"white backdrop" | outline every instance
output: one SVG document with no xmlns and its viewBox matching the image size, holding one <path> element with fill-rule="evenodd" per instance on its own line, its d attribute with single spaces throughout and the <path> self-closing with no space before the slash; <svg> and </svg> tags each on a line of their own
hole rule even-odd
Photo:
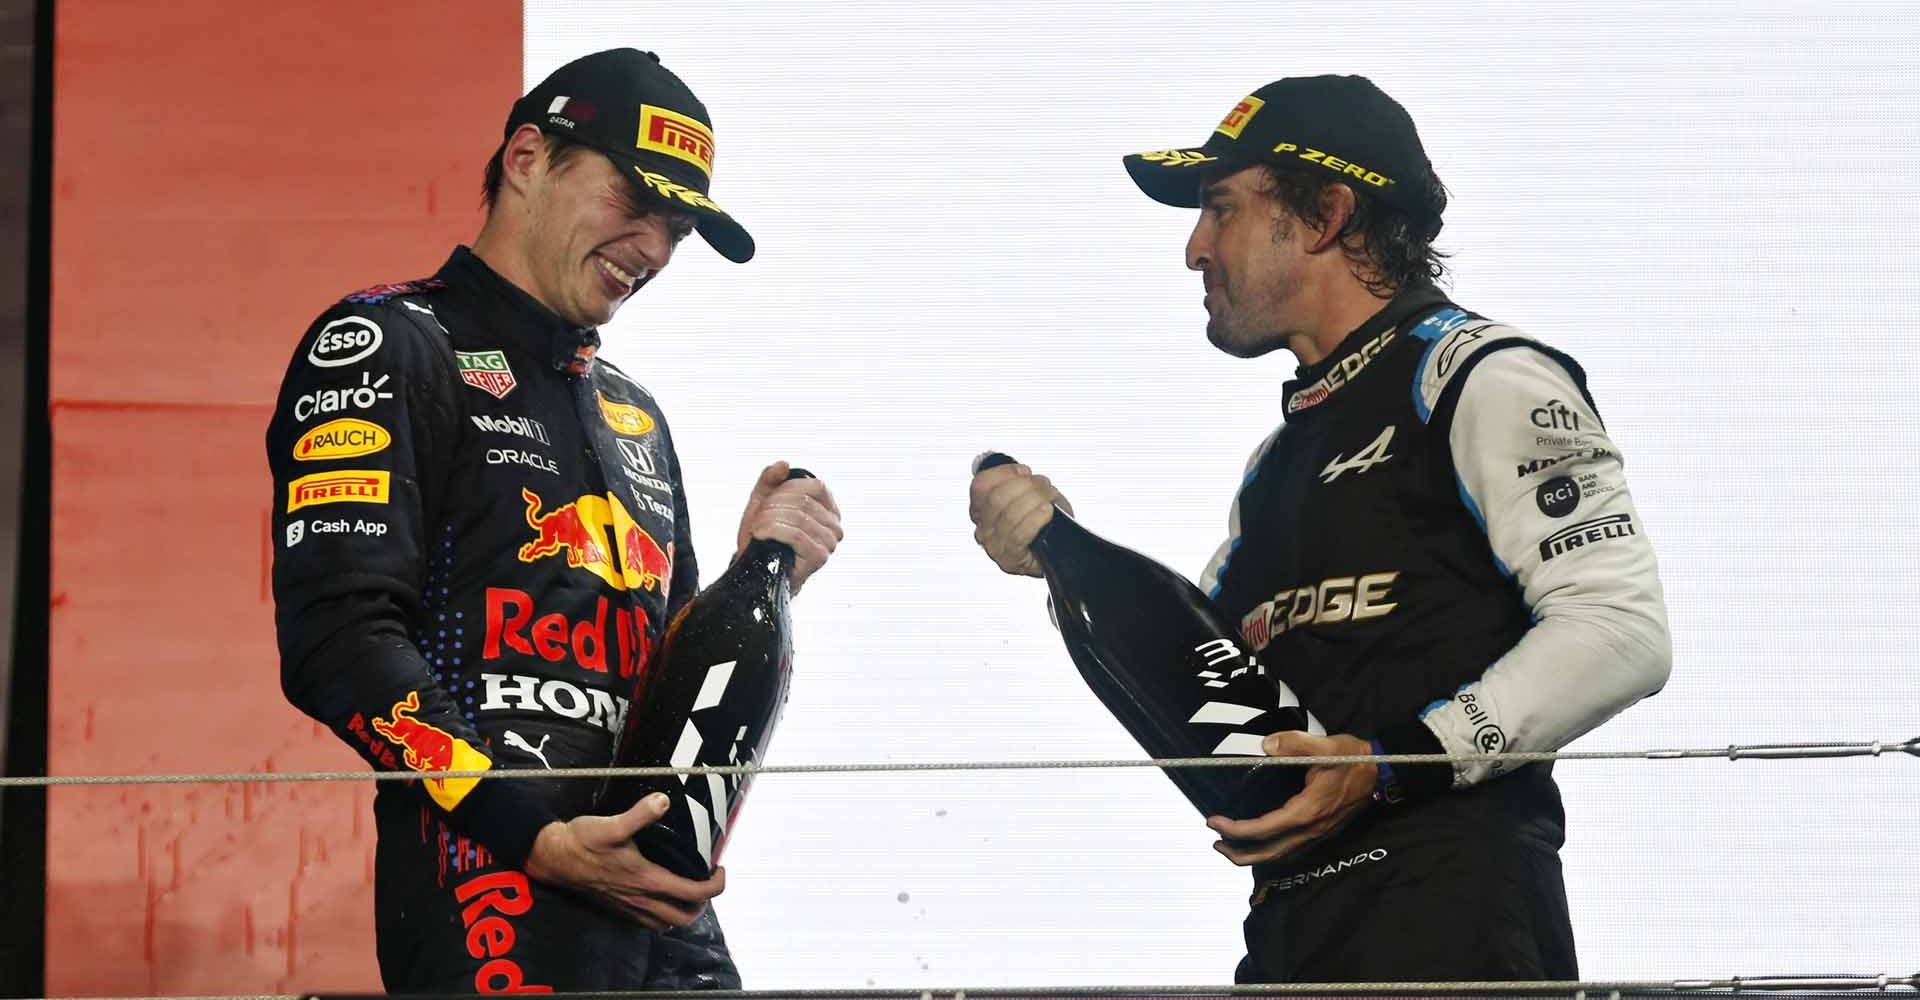
<svg viewBox="0 0 1920 1000">
<path fill-rule="evenodd" d="M 1196 143 L 1240 96 L 1280 75 L 1367 74 L 1409 108 L 1454 199 L 1440 244 L 1453 252 L 1455 299 L 1567 349 L 1585 363 L 1662 562 L 1677 655 L 1668 689 L 1575 745 L 1582 750 L 1916 735 L 1913 598 L 1898 588 L 1919 549 L 1912 515 L 1920 349 L 1903 325 L 1919 292 L 1920 16 L 1897 5 L 1764 4 L 1100 3 L 1011 4 L 526 2 L 526 82 L 593 48 L 627 44 L 658 51 L 714 111 L 718 144 L 716 198 L 752 228 L 762 249 L 750 265 L 731 266 L 694 240 L 608 331 L 608 354 L 656 392 L 674 423 L 709 581 L 724 563 L 746 487 L 763 462 L 785 456 L 822 474 L 844 508 L 848 541 L 797 603 L 796 682 L 771 763 L 1134 756 L 1138 750 L 1084 688 L 1046 621 L 1041 583 L 1002 577 L 972 545 L 964 501 L 969 458 L 1000 447 L 1053 476 L 1093 528 L 1195 575 L 1219 538 L 1244 455 L 1277 422 L 1291 355 L 1236 362 L 1205 344 L 1201 281 L 1180 263 L 1191 214 L 1150 203 L 1124 176 L 1122 153 Z M 727 859 L 732 885 L 718 907 L 750 987 L 1226 982 L 1236 958 L 1248 879 L 1209 850 L 1211 835 L 1160 774 L 1130 771 L 761 778 Z M 1911 925 L 1920 760 L 1819 763 L 1640 762 L 1560 765 L 1570 816 L 1565 865 L 1588 978 L 1824 971 L 1911 972 L 1920 962 Z"/>
</svg>

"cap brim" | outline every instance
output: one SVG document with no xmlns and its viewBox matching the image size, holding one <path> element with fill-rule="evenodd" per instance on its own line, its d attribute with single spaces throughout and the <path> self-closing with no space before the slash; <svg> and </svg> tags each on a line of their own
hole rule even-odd
<svg viewBox="0 0 1920 1000">
<path fill-rule="evenodd" d="M 678 182 L 664 174 L 632 163 L 627 163 L 643 183 L 657 198 L 676 209 L 696 216 L 696 230 L 722 256 L 736 263 L 743 263 L 753 258 L 756 248 L 754 240 L 742 225 L 703 192 Z"/>
<path fill-rule="evenodd" d="M 1122 157 L 1125 168 L 1138 187 L 1151 198 L 1166 205 L 1184 208 L 1199 208 L 1202 175 L 1223 162 L 1220 157 L 1201 148 L 1188 148 L 1145 152 Z"/>
</svg>

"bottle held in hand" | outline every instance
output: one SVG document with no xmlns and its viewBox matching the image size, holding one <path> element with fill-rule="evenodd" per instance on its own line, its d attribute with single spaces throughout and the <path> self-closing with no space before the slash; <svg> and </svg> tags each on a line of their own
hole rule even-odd
<svg viewBox="0 0 1920 1000">
<path fill-rule="evenodd" d="M 763 757 L 786 701 L 791 677 L 791 630 L 789 610 L 795 552 L 785 543 L 755 538 L 718 580 L 686 605 L 670 624 L 653 668 L 644 672 L 617 745 L 616 767 L 731 765 L 756 763 Z M 620 812 L 655 790 L 668 794 L 672 802 L 664 818 L 637 833 L 634 841 L 649 859 L 687 878 L 706 879 L 718 863 L 753 776 L 704 774 L 609 779 L 600 790 L 601 811 Z M 796 468 L 788 478 L 811 478 L 811 474 Z"/>
<path fill-rule="evenodd" d="M 1086 683 L 1152 757 L 1261 756 L 1265 734 L 1295 729 L 1324 735 L 1324 728 L 1299 702 L 1298 697 L 1243 648 L 1232 625 L 1191 581 L 1152 559 L 1099 537 L 1058 508 L 1030 546 L 1049 586 L 1060 634 Z M 1303 786 L 1304 770 L 1296 767 L 1224 768 L 1164 768 L 1164 772 L 1202 814 L 1249 819 L 1277 808 Z M 1014 461 L 1004 454 L 989 452 L 976 461 L 976 472 Z"/>
</svg>

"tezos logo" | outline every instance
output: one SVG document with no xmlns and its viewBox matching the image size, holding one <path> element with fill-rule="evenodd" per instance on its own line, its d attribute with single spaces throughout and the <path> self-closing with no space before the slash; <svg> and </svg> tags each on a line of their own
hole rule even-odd
<svg viewBox="0 0 1920 1000">
<path fill-rule="evenodd" d="M 309 362 L 318 367 L 326 368 L 347 366 L 363 360 L 379 349 L 384 338 L 380 326 L 365 317 L 350 316 L 327 323 L 316 337 L 308 353 Z"/>
</svg>

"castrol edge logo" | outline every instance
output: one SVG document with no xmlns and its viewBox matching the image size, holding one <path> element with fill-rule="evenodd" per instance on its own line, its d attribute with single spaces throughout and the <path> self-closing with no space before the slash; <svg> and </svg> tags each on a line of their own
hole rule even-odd
<svg viewBox="0 0 1920 1000">
<path fill-rule="evenodd" d="M 694 119 L 660 107 L 642 105 L 637 146 L 673 157 L 695 165 L 708 177 L 712 176 L 714 153 L 713 135 L 707 127 Z"/>
<path fill-rule="evenodd" d="M 293 457 L 300 461 L 316 461 L 363 456 L 384 450 L 391 444 L 391 435 L 385 428 L 367 421 L 351 418 L 341 418 L 318 425 L 300 437 L 293 448 Z"/>
</svg>

